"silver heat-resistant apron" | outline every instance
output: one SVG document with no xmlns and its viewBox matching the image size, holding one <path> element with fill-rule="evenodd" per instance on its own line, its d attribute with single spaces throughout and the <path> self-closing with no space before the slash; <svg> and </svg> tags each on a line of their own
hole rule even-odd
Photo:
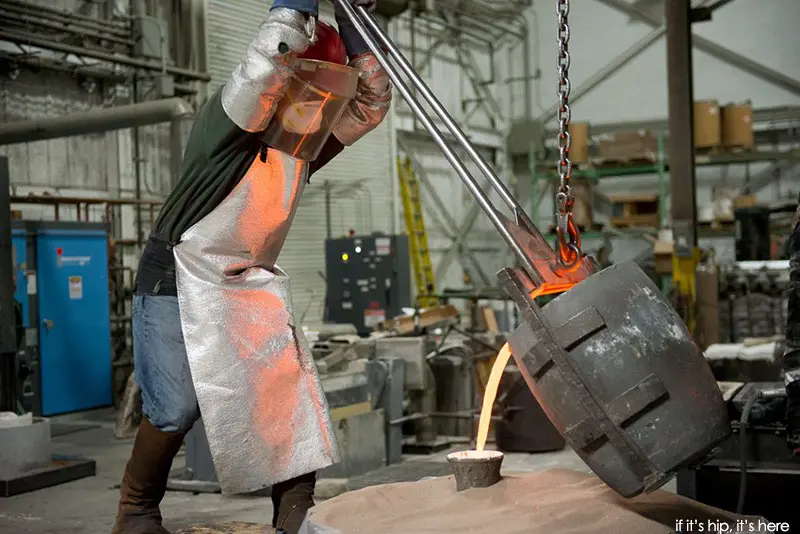
<svg viewBox="0 0 800 534">
<path fill-rule="evenodd" d="M 258 157 L 240 183 L 217 208 L 185 232 L 174 251 L 182 326 L 190 369 L 222 492 L 232 494 L 252 492 L 341 461 L 324 394 L 308 344 L 299 325 L 294 324 L 289 277 L 275 265 L 295 213 L 307 176 L 307 164 L 275 150 L 268 150 L 265 163 Z"/>
</svg>

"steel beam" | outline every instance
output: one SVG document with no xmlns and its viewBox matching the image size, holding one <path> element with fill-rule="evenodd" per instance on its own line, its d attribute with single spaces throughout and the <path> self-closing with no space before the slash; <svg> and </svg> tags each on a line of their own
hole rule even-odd
<svg viewBox="0 0 800 534">
<path fill-rule="evenodd" d="M 16 330 L 14 308 L 14 296 L 12 256 L 11 221 L 9 188 L 10 182 L 8 157 L 0 157 L 0 274 L 0 316 L 0 360 L 10 354 L 11 362 L 17 349 Z M 0 390 L 13 385 L 12 389 L 16 387 L 14 375 L 3 378 L 11 382 L 4 383 Z M 0 407 L 0 409 L 15 411 L 17 406 Z M 0 391 L 1 395 L 7 395 L 8 391 Z"/>
<path fill-rule="evenodd" d="M 17 412 L 18 406 L 16 362 L 17 347 L 15 314 L 14 309 L 15 303 L 13 275 L 14 271 L 10 203 L 9 190 L 10 181 L 8 159 L 0 156 L 0 411 L 6 411 Z"/>
<path fill-rule="evenodd" d="M 488 105 L 487 111 L 497 119 L 504 122 L 505 118 L 499 104 L 487 86 L 480 78 L 480 71 L 475 58 L 471 51 L 464 49 L 461 44 L 456 42 L 453 45 L 460 64 L 466 73 L 470 84 L 477 97 L 481 99 L 485 106 Z"/>
<path fill-rule="evenodd" d="M 793 173 L 800 165 L 794 161 L 782 161 L 774 164 L 767 168 L 751 179 L 748 187 L 749 193 L 754 194 L 773 182 L 787 174 Z"/>
<path fill-rule="evenodd" d="M 465 233 L 461 232 L 458 224 L 449 213 L 449 211 L 425 172 L 424 168 L 418 160 L 414 156 L 412 151 L 405 141 L 398 137 L 398 144 L 404 153 L 408 156 L 412 163 L 412 166 L 416 172 L 420 182 L 425 188 L 428 193 L 425 197 L 431 200 L 438 210 L 438 214 L 445 220 L 446 227 L 442 228 L 447 237 L 451 239 L 452 243 L 447 252 L 449 254 L 451 249 L 461 250 L 466 257 L 470 260 L 484 284 L 491 285 L 491 279 L 483 269 L 471 248 L 467 242 Z"/>
<path fill-rule="evenodd" d="M 670 179 L 672 205 L 671 209 L 676 255 L 691 257 L 697 244 L 696 225 L 696 204 L 693 114 L 693 79 L 691 17 L 691 7 L 690 0 L 666 0 L 668 92 L 669 116 L 668 121 L 671 141 L 669 145 Z"/>
<path fill-rule="evenodd" d="M 693 36 L 693 46 L 714 57 L 739 69 L 796 95 L 800 95 L 800 81 L 768 67 L 709 40 L 699 36 Z M 595 0 L 605 5 L 657 28 L 662 25 L 662 21 L 646 12 L 629 3 L 625 0 Z"/>
<path fill-rule="evenodd" d="M 734 1 L 735 0 L 718 0 L 706 8 L 713 12 L 720 8 L 721 8 Z"/>
<path fill-rule="evenodd" d="M 463 218 L 457 230 L 458 234 L 463 236 L 469 233 L 474 225 L 481 211 L 478 203 L 473 203 L 468 212 Z M 459 243 L 454 242 L 436 267 L 436 278 L 439 279 L 443 278 L 447 270 L 455 258 L 458 254 L 460 248 Z M 491 284 L 487 284 L 489 287 Z"/>
</svg>

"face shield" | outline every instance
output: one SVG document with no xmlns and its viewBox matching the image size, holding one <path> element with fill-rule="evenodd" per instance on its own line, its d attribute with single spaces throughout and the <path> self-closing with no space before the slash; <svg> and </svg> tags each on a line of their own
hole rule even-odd
<svg viewBox="0 0 800 534">
<path fill-rule="evenodd" d="M 304 59 L 298 59 L 294 74 L 288 84 L 286 93 L 278 104 L 276 111 L 264 134 L 264 142 L 270 147 L 303 161 L 312 161 L 317 158 L 341 115 L 356 93 L 359 74 L 358 70 L 344 65 L 323 61 Z"/>
</svg>

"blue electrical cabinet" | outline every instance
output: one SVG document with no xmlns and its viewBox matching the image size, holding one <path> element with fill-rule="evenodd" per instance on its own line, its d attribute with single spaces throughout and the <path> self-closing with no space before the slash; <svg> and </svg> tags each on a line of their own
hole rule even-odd
<svg viewBox="0 0 800 534">
<path fill-rule="evenodd" d="M 15 261 L 15 280 L 16 284 L 15 291 L 15 298 L 21 305 L 23 326 L 28 329 L 29 323 L 27 289 L 27 278 L 26 271 L 27 267 L 26 256 L 26 242 L 25 231 L 15 227 L 12 231 L 12 245 Z"/>
<path fill-rule="evenodd" d="M 50 416 L 112 405 L 112 383 L 110 310 L 109 301 L 107 234 L 102 224 L 23 222 L 13 231 L 12 238 L 17 266 L 17 282 L 16 295 L 23 308 L 23 321 L 26 327 L 26 352 L 32 372 L 31 384 L 23 388 L 23 398 L 30 397 L 26 403 L 37 415 Z"/>
</svg>

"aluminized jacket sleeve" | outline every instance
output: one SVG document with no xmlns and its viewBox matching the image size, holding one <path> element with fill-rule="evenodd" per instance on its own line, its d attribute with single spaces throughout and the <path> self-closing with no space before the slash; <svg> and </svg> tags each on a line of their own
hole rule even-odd
<svg viewBox="0 0 800 534">
<path fill-rule="evenodd" d="M 366 53 L 357 56 L 350 60 L 349 65 L 360 71 L 358 85 L 357 94 L 345 110 L 333 130 L 333 134 L 344 146 L 350 146 L 377 127 L 382 122 L 390 108 L 392 96 L 392 90 L 389 77 L 372 53 Z"/>
<path fill-rule="evenodd" d="M 273 115 L 277 104 L 285 93 L 288 81 L 292 73 L 291 62 L 294 57 L 307 49 L 315 40 L 315 18 L 289 8 L 276 8 L 270 11 L 266 19 L 262 24 L 256 37 L 249 45 L 242 61 L 235 69 L 222 91 L 221 98 L 223 108 L 230 119 L 241 129 L 248 132 L 259 132 L 265 129 Z"/>
</svg>

